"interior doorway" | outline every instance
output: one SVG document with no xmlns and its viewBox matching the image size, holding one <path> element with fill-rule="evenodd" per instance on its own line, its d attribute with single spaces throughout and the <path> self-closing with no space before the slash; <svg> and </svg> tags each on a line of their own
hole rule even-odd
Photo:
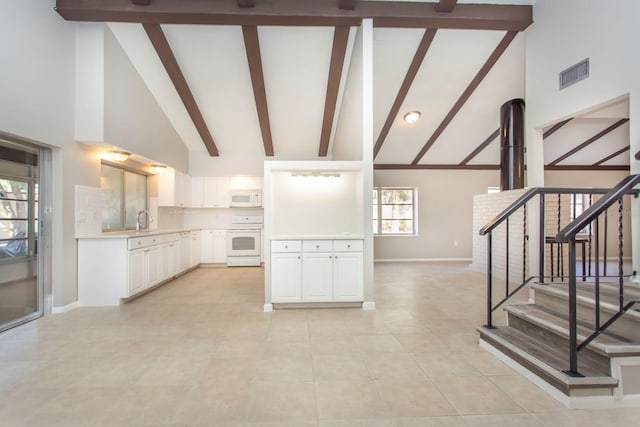
<svg viewBox="0 0 640 427">
<path fill-rule="evenodd" d="M 43 205 L 40 197 L 42 190 L 41 182 L 45 168 L 42 162 L 49 158 L 48 149 L 35 146 L 25 141 L 0 135 L 0 332 L 40 317 L 44 314 L 45 287 L 42 273 L 45 255 L 42 249 L 44 236 L 41 232 L 43 221 Z"/>
</svg>

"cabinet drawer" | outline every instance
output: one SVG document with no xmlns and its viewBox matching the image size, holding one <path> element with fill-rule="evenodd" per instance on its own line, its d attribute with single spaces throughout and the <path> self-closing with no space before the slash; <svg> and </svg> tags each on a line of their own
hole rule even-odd
<svg viewBox="0 0 640 427">
<path fill-rule="evenodd" d="M 333 252 L 333 242 L 330 240 L 304 240 L 303 243 L 303 252 Z"/>
<path fill-rule="evenodd" d="M 337 240 L 333 242 L 334 246 L 334 252 L 363 252 L 363 240 Z"/>
<path fill-rule="evenodd" d="M 160 243 L 160 236 L 155 235 L 153 236 L 148 236 L 132 238 L 128 239 L 128 249 L 131 250 L 140 248 L 144 248 L 150 246 L 155 245 Z"/>
<path fill-rule="evenodd" d="M 160 237 L 160 241 L 161 243 L 165 243 L 177 241 L 179 240 L 179 234 L 177 233 L 170 233 L 168 234 L 163 234 L 158 237 Z"/>
<path fill-rule="evenodd" d="M 271 252 L 275 253 L 300 252 L 302 248 L 301 241 L 297 240 L 286 240 L 281 241 L 271 241 Z"/>
</svg>

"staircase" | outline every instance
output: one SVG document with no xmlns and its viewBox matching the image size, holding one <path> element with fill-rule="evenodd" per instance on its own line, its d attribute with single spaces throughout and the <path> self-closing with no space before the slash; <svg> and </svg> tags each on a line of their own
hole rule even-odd
<svg viewBox="0 0 640 427">
<path fill-rule="evenodd" d="M 562 282 L 550 281 L 543 264 L 548 258 L 543 244 L 539 254 L 539 272 L 522 283 L 506 285 L 504 298 L 494 305 L 493 296 L 505 283 L 496 286 L 492 262 L 491 234 L 503 220 L 508 225 L 508 217 L 517 212 L 516 204 L 525 205 L 535 194 L 527 198 L 527 193 L 480 231 L 488 236 L 487 303 L 487 324 L 477 328 L 481 346 L 514 368 L 570 408 L 597 407 L 640 406 L 640 283 L 634 283 L 622 274 L 622 226 L 618 226 L 619 252 L 618 276 L 601 276 L 601 234 L 597 228 L 603 224 L 594 222 L 609 207 L 618 203 L 619 217 L 622 224 L 622 198 L 630 192 L 637 197 L 637 191 L 632 189 L 640 180 L 640 176 L 631 176 L 599 199 L 581 215 L 559 231 L 553 240 L 560 246 L 568 244 L 567 275 Z M 576 231 L 592 225 L 597 229 L 593 236 L 595 242 L 593 272 L 576 274 L 576 241 Z M 529 303 L 508 304 L 513 295 L 529 291 Z M 506 315 L 506 324 L 494 326 L 494 317 L 499 306 Z M 541 196 L 542 217 L 544 217 L 544 195 L 552 191 L 538 189 Z M 538 234 L 540 241 L 545 242 L 544 224 Z"/>
</svg>

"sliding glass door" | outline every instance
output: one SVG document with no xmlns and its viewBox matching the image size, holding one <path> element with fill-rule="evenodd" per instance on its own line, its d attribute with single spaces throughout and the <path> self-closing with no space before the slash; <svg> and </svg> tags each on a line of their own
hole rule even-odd
<svg viewBox="0 0 640 427">
<path fill-rule="evenodd" d="M 39 221 L 39 196 L 40 158 L 38 149 L 0 139 L 0 331 L 4 330 L 41 316 L 43 312 L 43 289 L 39 276 L 39 253 L 38 249 Z"/>
</svg>

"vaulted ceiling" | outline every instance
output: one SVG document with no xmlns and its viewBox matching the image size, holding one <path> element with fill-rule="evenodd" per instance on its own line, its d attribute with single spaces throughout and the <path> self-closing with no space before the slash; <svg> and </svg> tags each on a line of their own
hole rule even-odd
<svg viewBox="0 0 640 427">
<path fill-rule="evenodd" d="M 189 150 L 223 158 L 228 153 L 262 153 L 266 159 L 310 159 L 331 157 L 336 128 L 346 87 L 346 81 L 357 28 L 363 18 L 373 18 L 374 135 L 376 168 L 439 168 L 498 169 L 499 159 L 499 106 L 511 99 L 524 97 L 525 60 L 524 31 L 532 22 L 531 0 L 461 0 L 405 1 L 323 0 L 57 0 L 57 11 L 67 20 L 106 22 Z M 580 122 L 576 119 L 544 142 L 551 156 L 560 156 L 569 130 Z M 558 165 L 584 160 L 587 152 L 600 157 L 604 148 L 569 156 Z M 415 110 L 421 113 L 420 120 L 411 126 L 402 119 L 405 113 Z M 587 138 L 585 129 L 576 138 Z"/>
</svg>

